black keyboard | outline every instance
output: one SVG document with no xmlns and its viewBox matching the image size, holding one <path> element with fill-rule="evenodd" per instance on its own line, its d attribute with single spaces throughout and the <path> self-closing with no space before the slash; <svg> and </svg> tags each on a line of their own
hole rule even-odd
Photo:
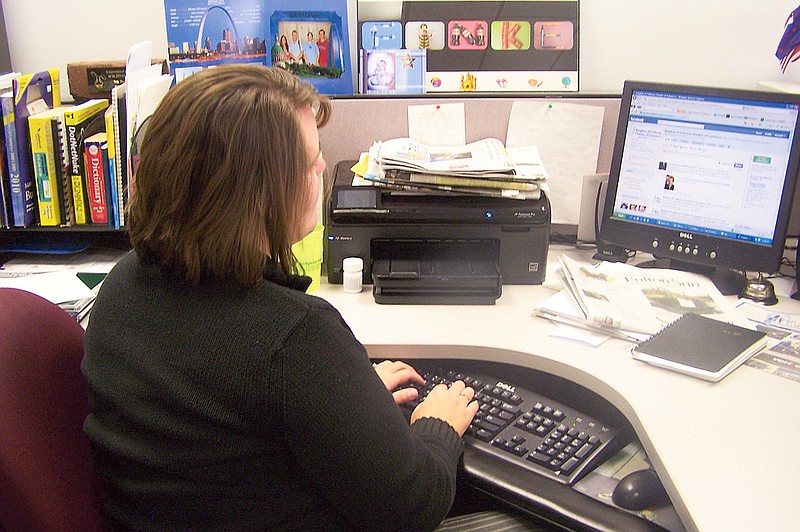
<svg viewBox="0 0 800 532">
<path fill-rule="evenodd" d="M 460 379 L 476 391 L 475 399 L 480 403 L 479 411 L 465 434 L 465 444 L 480 452 L 490 454 L 566 485 L 572 485 L 606 458 L 619 447 L 618 434 L 614 428 L 575 409 L 511 382 L 475 372 L 463 373 L 441 366 L 415 365 L 417 370 L 426 380 L 425 386 L 413 386 L 420 391 L 419 398 L 403 406 L 409 414 L 435 385 L 442 383 L 448 384 Z"/>
</svg>

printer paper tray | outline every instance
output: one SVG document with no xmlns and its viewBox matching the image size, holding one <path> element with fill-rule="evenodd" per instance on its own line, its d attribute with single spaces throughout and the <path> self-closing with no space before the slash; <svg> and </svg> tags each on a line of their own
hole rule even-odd
<svg viewBox="0 0 800 532">
<path fill-rule="evenodd" d="M 372 266 L 373 294 L 376 302 L 390 304 L 494 304 L 496 299 L 501 295 L 501 280 L 496 264 L 491 260 L 472 257 L 464 259 L 436 260 L 381 259 L 374 262 Z"/>
<path fill-rule="evenodd" d="M 493 291 L 470 290 L 466 289 L 454 290 L 428 290 L 416 288 L 380 288 L 376 283 L 373 287 L 373 295 L 376 302 L 380 304 L 415 304 L 466 305 L 492 305 L 500 295 L 500 287 Z"/>
</svg>

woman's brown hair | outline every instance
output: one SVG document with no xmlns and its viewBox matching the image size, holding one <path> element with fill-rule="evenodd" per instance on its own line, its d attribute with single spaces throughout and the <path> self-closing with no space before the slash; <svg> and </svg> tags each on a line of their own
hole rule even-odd
<svg viewBox="0 0 800 532">
<path fill-rule="evenodd" d="M 251 285 L 261 281 L 268 264 L 284 273 L 294 273 L 296 268 L 291 249 L 298 225 L 309 201 L 309 179 L 314 179 L 299 121 L 299 109 L 309 105 L 315 110 L 317 125 L 322 127 L 330 117 L 330 102 L 310 85 L 285 70 L 255 65 L 224 65 L 205 70 L 186 78 L 169 91 L 149 121 L 140 152 L 141 157 L 130 191 L 130 200 L 127 212 L 130 238 L 135 250 L 145 259 L 160 264 L 175 275 L 197 282 L 204 278 L 229 279 Z"/>
</svg>

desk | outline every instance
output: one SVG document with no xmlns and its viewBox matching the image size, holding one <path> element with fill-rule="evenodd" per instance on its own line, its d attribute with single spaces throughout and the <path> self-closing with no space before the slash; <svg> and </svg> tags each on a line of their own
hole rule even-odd
<svg viewBox="0 0 800 532">
<path fill-rule="evenodd" d="M 800 478 L 800 424 L 796 420 L 800 406 L 800 384 L 747 366 L 740 367 L 719 383 L 711 383 L 634 361 L 630 353 L 631 343 L 611 338 L 597 349 L 547 335 L 556 326 L 546 320 L 530 316 L 535 304 L 553 292 L 544 286 L 503 286 L 503 294 L 493 306 L 425 306 L 379 305 L 374 302 L 369 285 L 361 294 L 344 294 L 341 285 L 331 285 L 324 281 L 317 294 L 337 307 L 360 341 L 366 346 L 371 357 L 400 359 L 431 358 L 488 359 L 544 371 L 572 380 L 606 398 L 629 420 L 668 492 L 687 530 L 718 531 L 743 530 L 787 530 L 799 526 L 796 509 Z M 800 312 L 800 303 L 782 297 L 777 309 Z M 589 260 L 590 255 L 575 251 L 564 251 L 577 259 Z M 551 247 L 549 265 L 557 264 L 557 250 Z"/>
</svg>

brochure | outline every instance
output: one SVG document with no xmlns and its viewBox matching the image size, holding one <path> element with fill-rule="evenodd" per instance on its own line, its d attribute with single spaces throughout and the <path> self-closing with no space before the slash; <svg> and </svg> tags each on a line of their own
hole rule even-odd
<svg viewBox="0 0 800 532">
<path fill-rule="evenodd" d="M 800 383 L 800 334 L 792 334 L 769 348 L 764 350 L 752 357 L 747 361 L 747 365 Z"/>
</svg>

